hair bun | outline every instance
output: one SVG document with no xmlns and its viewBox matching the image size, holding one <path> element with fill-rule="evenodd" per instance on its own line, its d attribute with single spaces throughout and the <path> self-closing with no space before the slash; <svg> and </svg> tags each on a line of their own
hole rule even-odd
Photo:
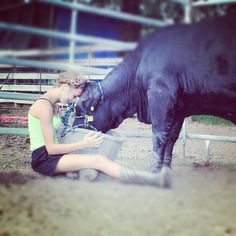
<svg viewBox="0 0 236 236">
<path fill-rule="evenodd" d="M 65 84 L 69 84 L 67 85 L 71 86 L 75 88 L 77 88 L 82 84 L 84 84 L 88 80 L 85 76 L 80 74 L 77 72 L 70 71 L 68 72 L 64 72 L 59 75 L 58 81 L 58 85 Z"/>
</svg>

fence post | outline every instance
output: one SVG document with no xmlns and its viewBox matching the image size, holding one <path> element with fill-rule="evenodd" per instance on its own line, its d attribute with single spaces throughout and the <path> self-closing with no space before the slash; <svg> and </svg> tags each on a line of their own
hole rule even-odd
<svg viewBox="0 0 236 236">
<path fill-rule="evenodd" d="M 17 70 L 15 65 L 13 65 L 13 73 L 12 74 L 13 84 L 16 85 L 17 81 L 18 80 L 14 79 L 16 70 Z M 14 107 L 17 108 L 18 106 L 18 104 L 14 102 Z M 15 90 L 14 92 L 16 92 Z"/>
<path fill-rule="evenodd" d="M 78 13 L 76 9 L 72 9 L 74 10 L 71 10 L 71 21 L 70 34 L 76 34 L 77 22 L 77 15 Z M 74 63 L 75 57 L 75 44 L 76 44 L 75 40 L 71 39 L 73 40 L 70 40 L 69 55 L 69 63 Z M 73 3 L 76 3 L 76 0 L 74 0 Z"/>
<path fill-rule="evenodd" d="M 186 138 L 186 118 L 183 123 L 182 130 L 182 148 L 183 152 L 182 157 L 185 158 L 185 152 Z"/>
<path fill-rule="evenodd" d="M 206 161 L 209 161 L 210 159 L 210 151 L 211 141 L 209 140 L 205 140 L 206 151 L 205 156 Z"/>
<path fill-rule="evenodd" d="M 184 7 L 184 11 L 185 15 L 184 16 L 184 22 L 188 24 L 190 24 L 192 21 L 192 0 L 186 0 Z"/>
<path fill-rule="evenodd" d="M 43 93 L 42 92 L 42 88 L 41 84 L 42 86 L 41 73 L 41 68 L 39 71 L 39 84 L 40 82 L 39 94 Z"/>
</svg>

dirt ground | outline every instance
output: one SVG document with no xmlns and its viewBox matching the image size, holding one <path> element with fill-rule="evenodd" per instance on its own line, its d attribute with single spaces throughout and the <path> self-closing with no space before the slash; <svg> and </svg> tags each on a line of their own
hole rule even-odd
<svg viewBox="0 0 236 236">
<path fill-rule="evenodd" d="M 77 235 L 106 236 L 115 235 L 141 236 L 145 235 L 174 236 L 217 236 L 236 235 L 236 143 L 213 142 L 211 148 L 211 158 L 209 163 L 204 162 L 205 150 L 205 142 L 200 140 L 187 140 L 186 147 L 186 156 L 182 157 L 182 144 L 180 139 L 175 145 L 173 163 L 173 187 L 169 189 L 162 189 L 148 186 L 126 185 L 107 177 L 95 182 L 90 182 L 61 178 L 55 179 L 41 176 L 31 170 L 30 163 L 29 141 L 27 137 L 0 135 L 0 236 L 12 235 L 17 236 L 39 235 L 56 236 L 64 235 L 71 236 Z M 146 170 L 150 164 L 152 145 L 150 138 L 129 138 L 118 154 L 117 162 Z M 214 126 L 195 123 L 188 123 L 187 132 L 236 136 L 236 126 Z M 139 123 L 133 118 L 126 121 L 117 129 L 121 131 L 150 131 L 150 126 Z"/>
</svg>

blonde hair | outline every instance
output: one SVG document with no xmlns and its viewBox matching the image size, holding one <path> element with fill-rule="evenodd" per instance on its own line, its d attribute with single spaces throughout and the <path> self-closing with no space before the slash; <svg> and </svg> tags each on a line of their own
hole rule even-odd
<svg viewBox="0 0 236 236">
<path fill-rule="evenodd" d="M 63 84 L 68 84 L 70 87 L 77 88 L 82 84 L 86 82 L 87 82 L 88 79 L 83 75 L 82 75 L 77 72 L 71 71 L 66 72 L 60 73 L 55 85 L 57 87 L 59 87 Z"/>
</svg>

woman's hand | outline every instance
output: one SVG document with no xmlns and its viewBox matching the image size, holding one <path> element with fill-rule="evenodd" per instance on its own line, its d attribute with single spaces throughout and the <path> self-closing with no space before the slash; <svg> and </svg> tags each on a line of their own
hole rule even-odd
<svg viewBox="0 0 236 236">
<path fill-rule="evenodd" d="M 87 148 L 92 147 L 90 148 L 95 148 L 99 147 L 103 140 L 103 138 L 101 134 L 101 132 L 96 132 L 92 131 L 88 133 L 84 136 L 84 137 L 82 141 L 83 145 L 83 147 Z"/>
</svg>

